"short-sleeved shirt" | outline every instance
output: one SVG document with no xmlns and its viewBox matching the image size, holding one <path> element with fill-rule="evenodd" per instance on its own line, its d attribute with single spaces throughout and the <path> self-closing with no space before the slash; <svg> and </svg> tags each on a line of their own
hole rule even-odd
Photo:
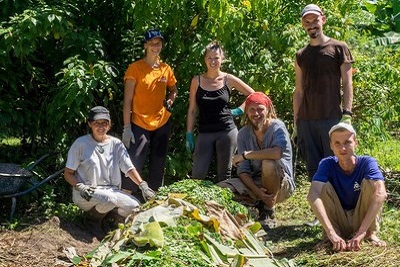
<svg viewBox="0 0 400 267">
<path fill-rule="evenodd" d="M 144 59 L 141 59 L 129 65 L 124 77 L 124 82 L 129 79 L 132 79 L 136 81 L 136 85 L 132 101 L 132 122 L 140 127 L 150 131 L 158 129 L 164 125 L 169 119 L 171 114 L 164 106 L 164 101 L 166 97 L 167 87 L 171 87 L 175 85 L 177 81 L 171 68 L 168 64 L 161 62 L 159 68 L 153 68 L 146 63 Z"/>
<path fill-rule="evenodd" d="M 379 180 L 384 180 L 382 173 L 379 169 L 377 161 L 373 157 L 367 156 L 356 156 L 356 164 L 352 174 L 346 175 L 339 165 L 338 160 L 336 156 L 332 156 L 321 160 L 318 169 L 313 178 L 312 181 L 326 182 L 330 182 L 335 190 L 339 198 L 343 208 L 346 210 L 350 210 L 355 209 L 360 193 L 362 179 Z"/>
<path fill-rule="evenodd" d="M 288 178 L 292 192 L 295 187 L 293 176 L 292 155 L 292 148 L 290 140 L 290 136 L 284 123 L 278 119 L 273 119 L 264 135 L 261 148 L 258 144 L 256 136 L 251 125 L 246 125 L 239 130 L 238 137 L 238 154 L 251 150 L 252 151 L 256 151 L 276 147 L 282 148 L 282 158 L 278 160 L 279 165 L 280 165 Z M 242 173 L 248 173 L 255 179 L 260 179 L 262 171 L 262 160 L 245 160 L 238 165 L 237 172 L 239 176 Z"/>
<path fill-rule="evenodd" d="M 126 148 L 120 140 L 111 136 L 106 143 L 102 144 L 98 143 L 90 134 L 79 137 L 69 149 L 66 167 L 76 171 L 76 177 L 78 181 L 87 185 L 98 186 L 114 186 L 120 188 L 121 186 L 121 172 L 126 173 L 134 168 Z"/>
<path fill-rule="evenodd" d="M 329 119 L 340 118 L 342 113 L 341 106 L 341 72 L 340 68 L 342 64 L 355 62 L 348 48 L 347 44 L 331 38 L 326 42 L 317 46 L 308 45 L 300 50 L 296 53 L 296 60 L 302 72 L 304 96 L 303 101 L 300 105 L 298 119 L 312 120 L 323 119 Z"/>
</svg>

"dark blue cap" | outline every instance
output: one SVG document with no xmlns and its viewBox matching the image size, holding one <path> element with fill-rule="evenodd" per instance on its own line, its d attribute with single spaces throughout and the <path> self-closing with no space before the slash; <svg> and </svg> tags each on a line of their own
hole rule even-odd
<svg viewBox="0 0 400 267">
<path fill-rule="evenodd" d="M 144 39 L 145 41 L 146 42 L 152 39 L 157 37 L 162 39 L 163 41 L 164 39 L 164 37 L 162 36 L 160 31 L 156 29 L 153 29 L 146 31 Z"/>
</svg>

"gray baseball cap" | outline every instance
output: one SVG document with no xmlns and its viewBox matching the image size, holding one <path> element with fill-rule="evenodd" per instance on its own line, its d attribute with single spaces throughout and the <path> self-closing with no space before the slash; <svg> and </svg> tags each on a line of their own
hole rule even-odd
<svg viewBox="0 0 400 267">
<path fill-rule="evenodd" d="M 110 114 L 108 110 L 105 107 L 101 106 L 98 106 L 94 107 L 90 110 L 88 118 L 88 121 L 93 121 L 102 119 L 111 121 Z"/>
<path fill-rule="evenodd" d="M 324 15 L 324 14 L 321 8 L 318 6 L 314 4 L 310 4 L 306 6 L 305 6 L 301 13 L 301 17 L 303 18 L 305 16 L 309 14 Z"/>
<path fill-rule="evenodd" d="M 329 131 L 329 137 L 331 137 L 331 135 L 334 131 L 339 130 L 346 130 L 352 133 L 356 136 L 356 132 L 352 125 L 348 123 L 340 122 L 332 127 Z"/>
</svg>

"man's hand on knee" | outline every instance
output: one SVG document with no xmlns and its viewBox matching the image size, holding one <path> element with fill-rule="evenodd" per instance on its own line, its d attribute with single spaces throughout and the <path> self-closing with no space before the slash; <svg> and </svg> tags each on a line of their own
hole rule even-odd
<svg viewBox="0 0 400 267">
<path fill-rule="evenodd" d="M 82 183 L 77 183 L 75 186 L 75 187 L 79 192 L 82 198 L 83 198 L 88 201 L 90 201 L 94 193 L 96 188 L 92 186 L 86 185 Z"/>
<path fill-rule="evenodd" d="M 261 193 L 259 194 L 260 200 L 264 203 L 266 207 L 271 208 L 273 208 L 276 202 L 277 194 L 267 194 L 267 190 L 264 188 L 260 188 Z"/>
</svg>

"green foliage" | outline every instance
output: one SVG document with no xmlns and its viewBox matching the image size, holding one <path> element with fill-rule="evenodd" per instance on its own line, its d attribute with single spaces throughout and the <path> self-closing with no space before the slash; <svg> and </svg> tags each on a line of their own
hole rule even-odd
<svg viewBox="0 0 400 267">
<path fill-rule="evenodd" d="M 293 64 L 295 52 L 307 43 L 308 39 L 300 23 L 299 14 L 306 1 L 222 0 L 169 1 L 165 0 L 111 1 L 79 0 L 65 1 L 43 0 L 16 1 L 4 0 L 0 2 L 2 8 L 0 34 L 0 109 L 1 137 L 17 137 L 31 155 L 35 155 L 45 148 L 59 151 L 64 157 L 59 160 L 59 165 L 63 164 L 68 148 L 77 137 L 87 132 L 85 118 L 90 107 L 103 104 L 111 110 L 113 122 L 112 135 L 120 136 L 122 129 L 123 74 L 129 64 L 143 56 L 143 34 L 146 29 L 154 27 L 161 29 L 166 39 L 161 58 L 172 66 L 178 80 L 179 94 L 173 108 L 173 125 L 166 168 L 167 184 L 188 176 L 193 162 L 184 147 L 190 81 L 192 77 L 205 71 L 202 54 L 206 44 L 215 39 L 223 44 L 227 57 L 222 69 L 237 76 L 257 90 L 268 93 L 274 102 L 278 113 L 291 131 L 292 119 L 292 94 L 294 86 L 294 71 Z M 354 77 L 355 97 L 354 124 L 362 135 L 364 144 L 371 146 L 377 140 L 386 140 L 391 132 L 399 130 L 400 97 L 399 84 L 399 51 L 397 46 L 388 44 L 393 43 L 397 35 L 388 36 L 390 31 L 396 31 L 395 25 L 398 21 L 398 1 L 359 1 L 355 0 L 337 1 L 322 0 L 317 3 L 324 9 L 328 19 L 324 28 L 326 35 L 348 42 L 356 61 L 354 66 L 359 70 Z M 243 95 L 234 93 L 232 106 L 236 106 L 243 101 Z"/>
<path fill-rule="evenodd" d="M 0 109 L 5 116 L 1 117 L 3 127 L 3 133 L 22 138 L 24 142 L 30 143 L 34 150 L 39 148 L 35 140 L 40 140 L 41 146 L 45 145 L 57 147 L 71 143 L 69 139 L 59 138 L 63 134 L 68 135 L 68 130 L 63 127 L 69 118 L 59 116 L 63 110 L 56 110 L 52 105 L 63 106 L 64 100 L 55 92 L 70 87 L 75 88 L 88 87 L 85 83 L 90 83 L 92 91 L 88 90 L 82 95 L 82 99 L 96 101 L 97 99 L 90 94 L 92 93 L 96 96 L 111 87 L 115 87 L 114 83 L 110 84 L 108 77 L 115 74 L 111 67 L 97 68 L 97 65 L 107 65 L 101 61 L 97 63 L 99 57 L 103 57 L 105 53 L 102 47 L 102 40 L 96 31 L 91 31 L 86 28 L 81 28 L 73 23 L 74 19 L 70 10 L 56 7 L 50 7 L 40 4 L 12 17 L 5 23 L 3 22 L 0 32 L 1 40 L 0 68 L 7 70 L 0 75 L 1 90 L 7 90 L 7 94 L 0 101 Z M 79 56 L 85 60 L 85 64 L 91 66 L 94 78 L 78 76 L 76 80 L 55 76 L 60 72 L 65 60 L 69 63 Z M 81 109 L 74 114 L 75 118 L 80 119 L 77 115 L 82 113 L 82 106 L 76 106 Z M 99 89 L 100 92 L 93 93 L 93 89 Z M 86 106 L 93 106 L 93 102 Z"/>
<path fill-rule="evenodd" d="M 384 170 L 396 172 L 400 172 L 400 164 L 399 160 L 400 150 L 400 141 L 396 139 L 391 138 L 386 141 L 379 142 L 375 142 L 372 148 L 365 146 L 360 145 L 356 154 L 370 155 L 377 159 L 378 163 Z"/>
<path fill-rule="evenodd" d="M 354 117 L 353 121 L 360 135 L 360 139 L 363 144 L 371 147 L 375 142 L 389 139 L 390 132 L 396 132 L 400 126 L 399 122 L 400 106 L 398 101 L 393 99 L 400 97 L 398 88 L 400 84 L 398 77 L 400 74 L 400 50 L 394 51 L 380 47 L 376 48 L 365 47 L 364 52 L 356 55 L 357 60 L 355 65 L 357 69 L 357 73 L 353 76 L 353 85 L 355 94 L 354 99 Z M 371 57 L 375 57 L 376 61 L 371 61 Z"/>
<path fill-rule="evenodd" d="M 376 1 L 363 1 L 362 8 L 370 13 L 374 14 L 375 18 L 374 22 L 371 26 L 371 30 L 373 30 L 375 35 L 384 32 L 395 31 L 400 32 L 400 9 L 398 0 L 380 0 Z"/>
<path fill-rule="evenodd" d="M 207 214 L 207 201 L 224 200 L 227 209 L 233 202 L 230 194 L 215 200 L 216 192 L 223 193 L 222 189 L 215 185 L 206 182 L 191 180 L 187 180 L 174 183 L 168 187 L 164 187 L 157 195 L 157 200 L 164 199 L 166 202 L 158 201 L 151 203 L 152 208 L 147 209 L 149 205 L 142 206 L 142 210 L 124 224 L 120 224 L 118 229 L 112 232 L 103 240 L 101 245 L 92 252 L 84 257 L 90 261 L 90 266 L 110 266 L 114 263 L 125 266 L 221 266 L 244 266 L 245 260 L 254 267 L 281 266 L 294 266 L 293 261 L 272 259 L 272 254 L 262 241 L 256 238 L 252 232 L 244 226 L 239 226 L 229 220 L 221 220 Z M 241 235 L 233 239 L 221 228 L 227 229 L 234 226 L 240 228 Z M 185 193 L 186 197 L 180 201 L 176 198 L 166 199 L 167 194 Z M 231 264 L 236 257 L 242 259 L 242 264 Z M 82 260 L 74 264 L 84 267 L 88 262 Z M 255 223 L 255 233 L 261 228 L 261 224 Z M 217 231 L 216 225 L 220 226 L 222 231 Z M 155 212 L 159 209 L 163 214 Z M 194 205 L 195 201 L 199 205 Z"/>
<path fill-rule="evenodd" d="M 166 243 L 163 250 L 161 252 L 159 257 L 155 260 L 150 259 L 141 261 L 138 266 L 159 266 L 161 265 L 166 266 L 170 265 L 171 266 L 206 266 L 204 267 L 212 266 L 211 264 L 202 258 L 200 251 L 201 251 L 201 247 L 199 239 L 189 233 L 187 227 L 191 223 L 187 220 L 182 219 L 177 227 L 168 227 L 164 228 L 164 232 Z"/>
<path fill-rule="evenodd" d="M 65 67 L 57 75 L 62 76 L 54 93 L 53 102 L 49 103 L 47 113 L 52 119 L 51 124 L 46 127 L 52 134 L 55 138 L 56 144 L 63 145 L 70 144 L 78 136 L 83 134 L 83 130 L 87 120 L 87 112 L 95 102 L 99 105 L 110 106 L 110 102 L 114 100 L 114 94 L 118 87 L 113 80 L 118 74 L 114 66 L 108 62 L 99 61 L 93 64 L 88 64 L 76 56 L 65 61 Z M 82 126 L 71 129 L 71 125 L 77 125 Z M 70 139 L 65 133 L 73 134 Z"/>
<path fill-rule="evenodd" d="M 161 187 L 157 193 L 156 197 L 162 199 L 168 196 L 169 193 L 176 193 L 183 194 L 187 195 L 186 200 L 200 208 L 205 207 L 205 202 L 212 200 L 223 206 L 227 208 L 230 213 L 235 214 L 248 214 L 247 209 L 242 205 L 234 201 L 233 200 L 233 194 L 230 190 L 216 186 L 210 181 L 202 180 L 188 179 L 184 179 L 167 186 Z"/>
<path fill-rule="evenodd" d="M 79 207 L 72 203 L 66 203 L 68 204 L 62 203 L 53 203 L 55 204 L 53 214 L 58 217 L 66 220 L 70 222 L 76 222 L 74 223 L 82 222 L 83 218 L 83 212 Z"/>
</svg>

